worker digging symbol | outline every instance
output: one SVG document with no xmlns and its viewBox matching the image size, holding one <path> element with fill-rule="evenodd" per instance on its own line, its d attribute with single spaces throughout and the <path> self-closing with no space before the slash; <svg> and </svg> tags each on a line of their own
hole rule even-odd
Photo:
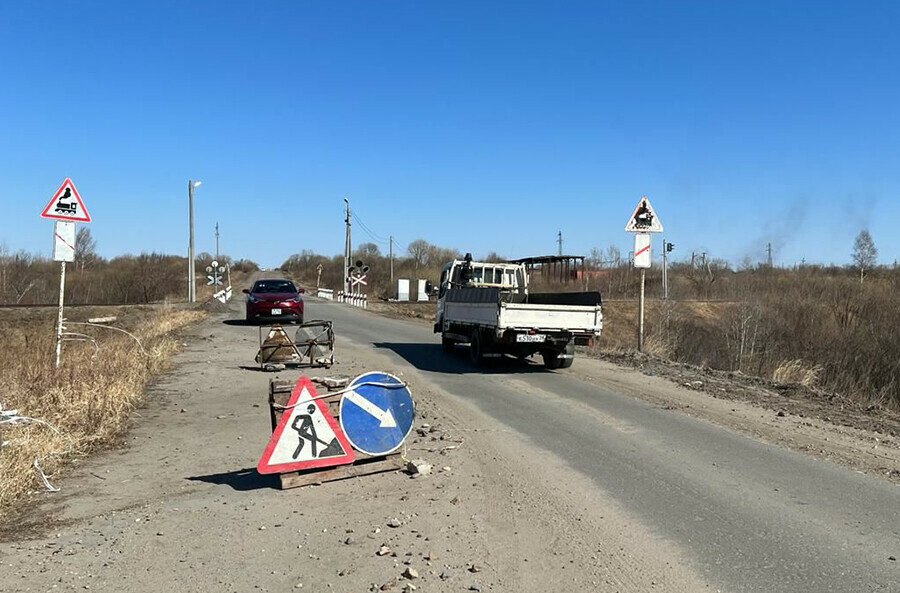
<svg viewBox="0 0 900 593">
<path fill-rule="evenodd" d="M 55 207 L 55 212 L 62 213 L 75 214 L 77 209 L 77 202 L 74 201 L 70 202 L 65 202 L 62 200 L 70 200 L 72 192 L 70 187 L 66 187 L 63 195 L 59 198 Z"/>
<path fill-rule="evenodd" d="M 311 403 L 307 408 L 307 414 L 297 414 L 290 427 L 298 433 L 299 442 L 292 456 L 296 460 L 304 448 L 306 441 L 309 441 L 312 458 L 332 457 L 345 454 L 345 452 L 336 438 L 332 439 L 330 444 L 318 438 L 313 420 L 312 415 L 316 410 L 316 405 Z M 317 453 L 317 443 L 320 443 L 326 447 Z"/>
<path fill-rule="evenodd" d="M 651 227 L 653 220 L 653 214 L 647 204 L 646 200 L 643 200 L 640 205 L 634 217 L 635 228 L 647 228 Z"/>
</svg>

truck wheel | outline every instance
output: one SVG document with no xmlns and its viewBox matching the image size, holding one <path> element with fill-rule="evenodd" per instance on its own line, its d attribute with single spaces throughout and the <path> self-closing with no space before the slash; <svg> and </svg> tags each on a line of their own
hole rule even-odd
<svg viewBox="0 0 900 593">
<path fill-rule="evenodd" d="M 470 359 L 473 364 L 477 366 L 481 366 L 484 360 L 483 355 L 483 340 L 480 331 L 476 330 L 472 334 L 470 346 Z"/>
<path fill-rule="evenodd" d="M 443 335 L 442 336 L 442 348 L 444 352 L 449 354 L 454 352 L 455 341 Z"/>
<path fill-rule="evenodd" d="M 565 359 L 560 358 L 560 353 L 554 350 L 542 350 L 542 355 L 545 367 L 552 370 L 559 369 Z"/>
<path fill-rule="evenodd" d="M 559 368 L 570 368 L 574 361 L 574 357 L 575 349 L 574 344 L 570 342 L 570 343 L 566 345 L 565 354 L 569 357 L 560 359 L 560 364 Z"/>
</svg>

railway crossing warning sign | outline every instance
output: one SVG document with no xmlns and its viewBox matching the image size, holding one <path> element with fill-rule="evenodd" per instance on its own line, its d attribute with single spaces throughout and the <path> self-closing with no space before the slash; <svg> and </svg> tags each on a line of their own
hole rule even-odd
<svg viewBox="0 0 900 593">
<path fill-rule="evenodd" d="M 79 222 L 91 222 L 91 218 L 71 178 L 67 177 L 59 188 L 54 194 L 41 213 L 42 217 Z"/>
<path fill-rule="evenodd" d="M 625 226 L 625 230 L 629 232 L 646 233 L 652 233 L 663 232 L 663 226 L 651 204 L 647 196 L 642 196 Z"/>
<path fill-rule="evenodd" d="M 322 399 L 318 399 L 313 384 L 307 376 L 301 376 L 293 389 L 284 411 L 257 465 L 257 470 L 262 474 L 281 473 L 313 468 L 319 468 L 352 463 L 355 458 L 351 445 Z"/>
<path fill-rule="evenodd" d="M 391 374 L 380 372 L 371 372 L 359 376 L 351 382 L 348 392 L 342 397 L 340 405 L 340 424 L 349 441 L 357 450 L 370 455 L 385 455 L 398 449 L 406 439 L 412 428 L 415 412 L 412 397 L 407 385 Z"/>
</svg>

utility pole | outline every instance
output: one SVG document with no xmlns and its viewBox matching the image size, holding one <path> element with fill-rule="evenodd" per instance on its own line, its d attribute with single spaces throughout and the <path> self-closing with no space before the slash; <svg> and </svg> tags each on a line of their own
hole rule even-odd
<svg viewBox="0 0 900 593">
<path fill-rule="evenodd" d="M 346 226 L 345 249 L 344 267 L 342 284 L 344 288 L 344 293 L 349 295 L 350 291 L 349 271 L 351 264 L 351 210 L 349 200 L 348 198 L 344 198 L 346 205 L 346 216 L 345 220 Z"/>
<path fill-rule="evenodd" d="M 558 233 L 558 255 L 561 256 L 562 254 L 562 250 L 563 240 L 561 230 Z"/>
<path fill-rule="evenodd" d="M 674 249 L 674 244 L 667 242 L 663 237 L 663 275 L 664 295 L 664 299 L 668 299 L 668 291 L 667 268 L 667 253 Z"/>
<path fill-rule="evenodd" d="M 393 237 L 389 235 L 389 247 L 390 269 L 390 280 L 392 289 L 393 291 L 394 277 L 394 270 L 393 247 Z"/>
<path fill-rule="evenodd" d="M 772 247 L 771 243 L 767 243 L 767 264 L 769 268 L 773 267 L 772 248 Z"/>
<path fill-rule="evenodd" d="M 219 226 L 217 221 L 216 223 L 215 229 L 216 247 L 216 255 L 215 259 L 218 263 L 220 257 L 219 250 Z"/>
<path fill-rule="evenodd" d="M 667 258 L 668 244 L 663 236 L 663 247 L 662 251 L 663 265 L 662 278 L 663 276 L 663 298 L 668 299 L 667 267 Z"/>
<path fill-rule="evenodd" d="M 202 183 L 199 181 L 193 181 L 189 179 L 188 186 L 189 208 L 189 236 L 188 259 L 188 302 L 196 302 L 195 273 L 194 240 L 194 225 L 193 202 L 194 189 Z"/>
</svg>

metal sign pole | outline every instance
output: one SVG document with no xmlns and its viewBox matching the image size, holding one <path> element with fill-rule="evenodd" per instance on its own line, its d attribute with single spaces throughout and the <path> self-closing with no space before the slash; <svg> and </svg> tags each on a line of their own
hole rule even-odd
<svg viewBox="0 0 900 593">
<path fill-rule="evenodd" d="M 664 299 L 668 299 L 667 267 L 667 242 L 663 236 L 663 247 L 662 251 L 663 261 L 663 283 Z"/>
<path fill-rule="evenodd" d="M 645 283 L 646 269 L 642 268 L 641 271 L 640 292 L 639 305 L 639 322 L 638 345 L 638 352 L 643 352 L 644 330 L 645 293 Z"/>
<path fill-rule="evenodd" d="M 61 270 L 59 296 L 59 303 L 56 338 L 55 365 L 56 369 L 60 366 L 61 350 L 64 314 L 64 289 L 65 283 L 66 261 L 60 262 Z"/>
</svg>

